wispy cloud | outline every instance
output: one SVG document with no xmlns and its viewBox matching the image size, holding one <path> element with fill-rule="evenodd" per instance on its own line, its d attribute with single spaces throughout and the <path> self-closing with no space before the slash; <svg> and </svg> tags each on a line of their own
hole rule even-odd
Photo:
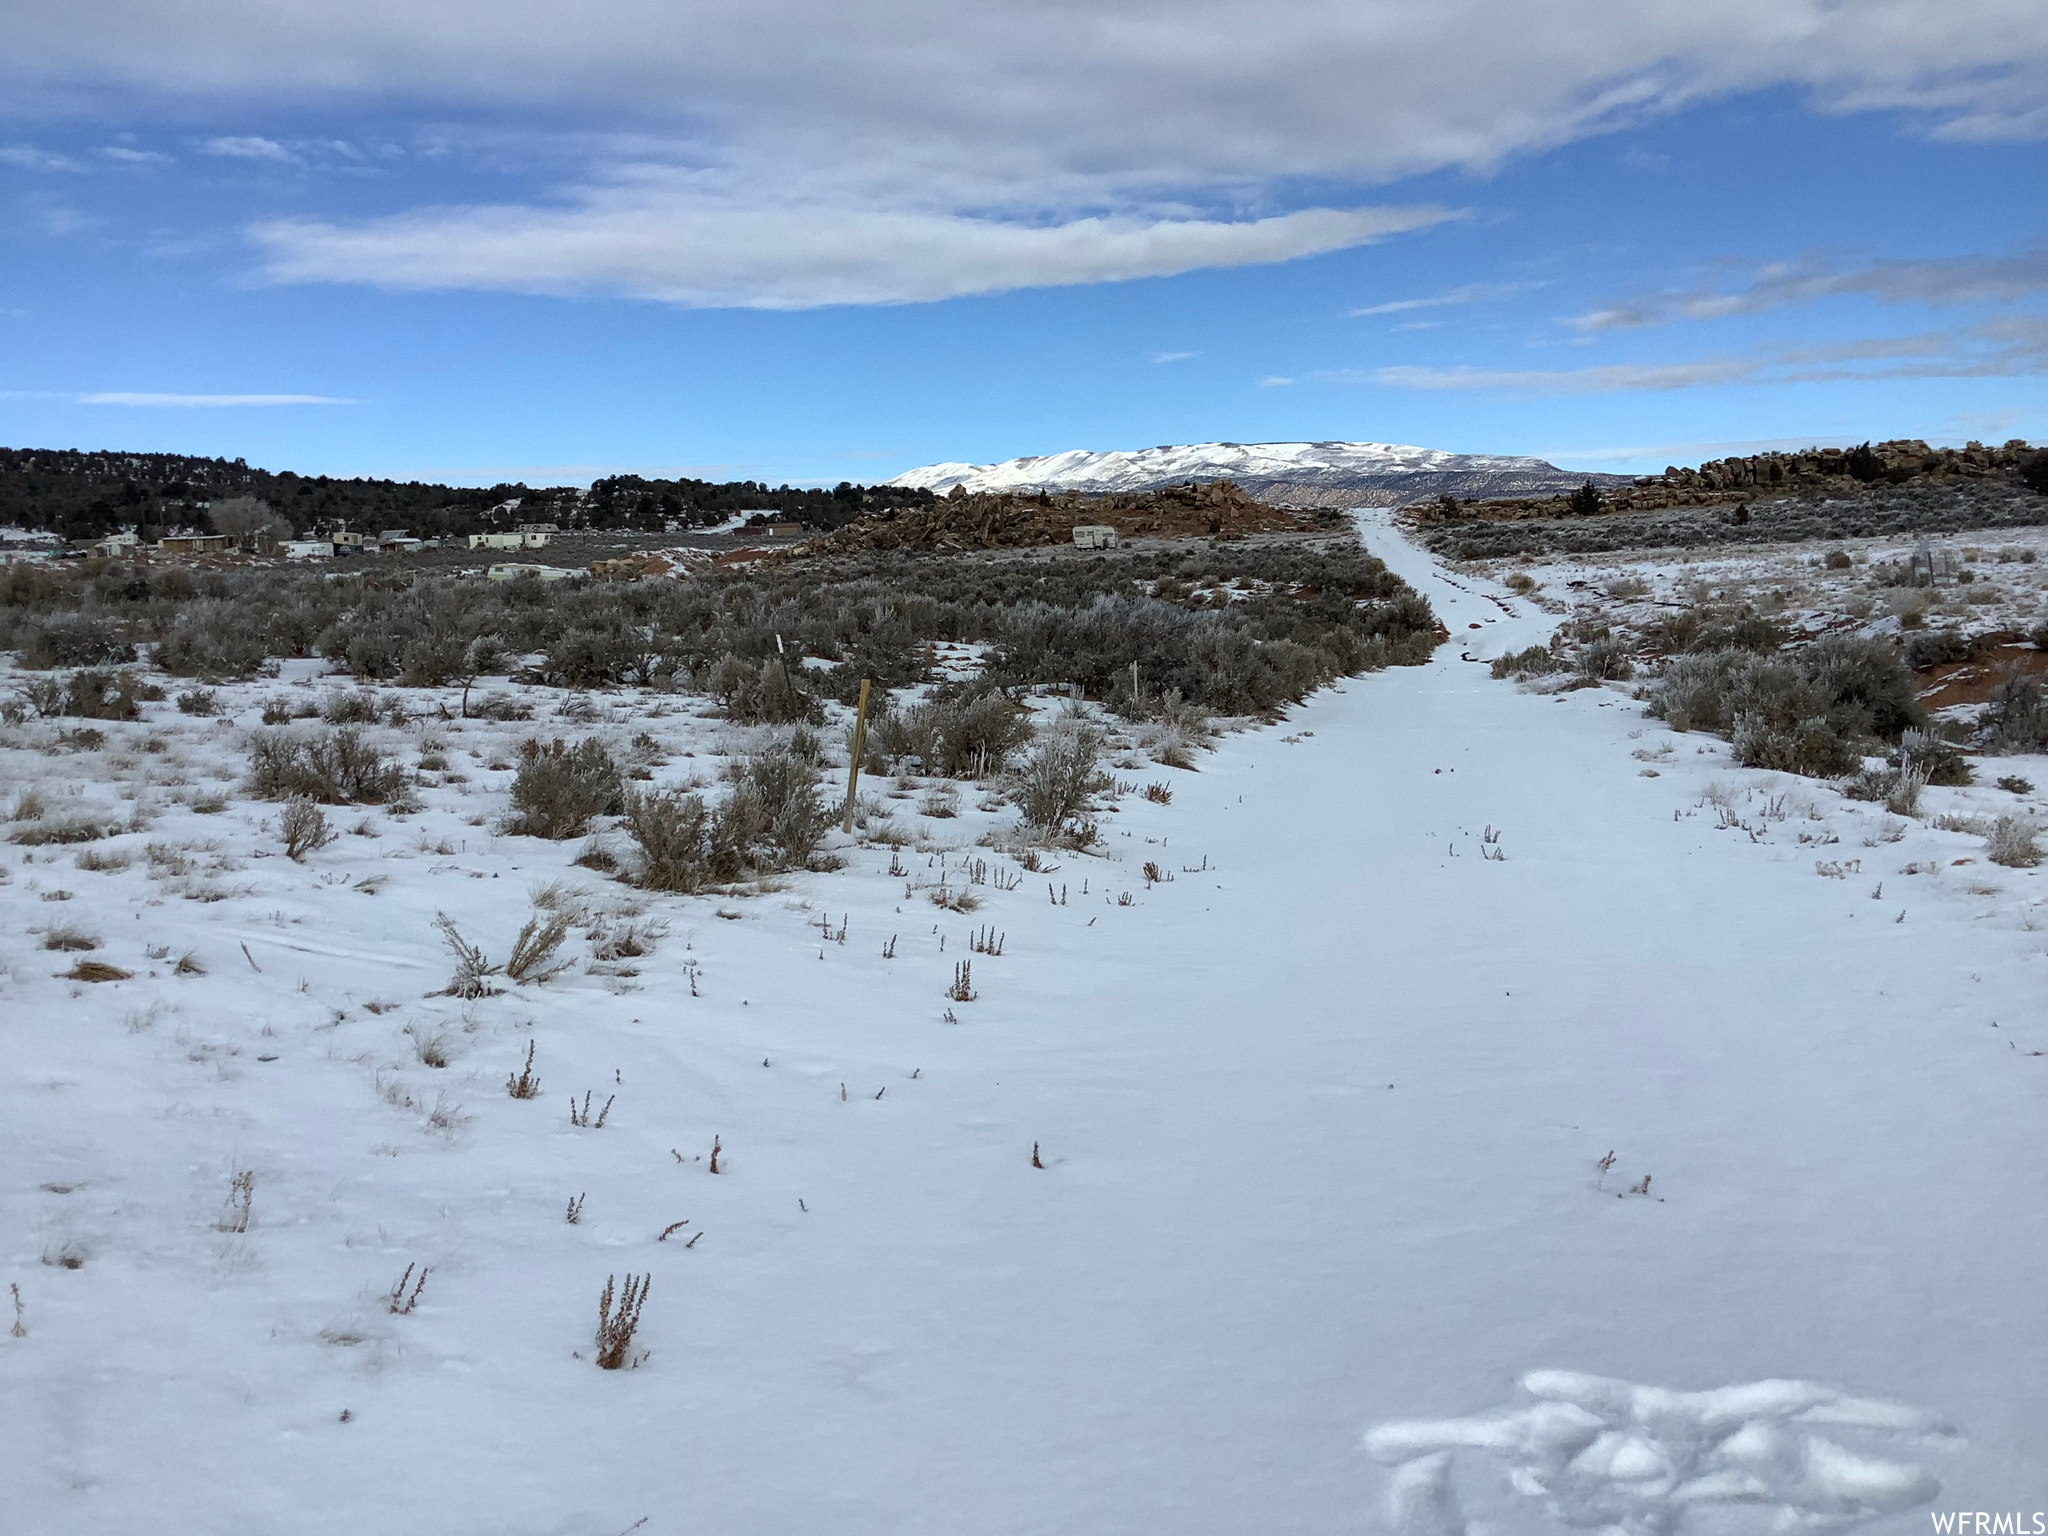
<svg viewBox="0 0 2048 1536">
<path fill-rule="evenodd" d="M 71 157 L 46 151 L 32 145 L 0 146 L 0 164 L 10 165 L 20 169 L 42 172 L 78 172 L 85 168 Z"/>
<path fill-rule="evenodd" d="M 1265 388 L 1284 387 L 1293 385 L 1296 381 L 1293 377 L 1270 375 L 1263 378 L 1259 381 L 1260 387 Z"/>
<path fill-rule="evenodd" d="M 1797 347 L 1671 363 L 1620 363 L 1565 370 L 1492 370 L 1464 367 L 1389 366 L 1375 369 L 1330 371 L 1312 376 L 1319 382 L 1378 385 L 1410 390 L 1487 392 L 1521 397 L 1656 392 L 1730 384 L 1766 384 L 1906 378 L 2031 376 L 2048 372 L 2048 317 L 2009 317 L 1969 327 L 1821 346 Z"/>
<path fill-rule="evenodd" d="M 1886 260 L 1845 267 L 1813 263 L 1769 265 L 1759 270 L 1742 286 L 1731 291 L 1696 289 L 1627 300 L 1575 317 L 1569 324 L 1583 332 L 1638 328 L 1675 320 L 1708 320 L 1755 313 L 1841 295 L 1862 295 L 1887 303 L 1913 302 L 1937 306 L 2009 302 L 2048 293 L 2048 249 L 2008 256 Z"/>
<path fill-rule="evenodd" d="M 202 146 L 202 153 L 217 157 L 278 163 L 295 163 L 299 156 L 276 140 L 258 136 L 222 136 L 209 139 Z"/>
<path fill-rule="evenodd" d="M 96 152 L 103 158 L 118 164 L 134 165 L 163 164 L 171 163 L 173 157 L 161 152 L 135 149 L 127 146 L 103 146 Z"/>
<path fill-rule="evenodd" d="M 738 307 L 791 310 L 831 305 L 909 303 L 1035 287 L 1107 282 L 1284 261 L 1359 246 L 1456 216 L 1436 206 L 1312 209 L 1250 221 L 1095 216 L 1051 224 L 836 204 L 762 206 L 645 182 L 590 193 L 566 208 L 507 206 L 440 209 L 346 225 L 312 220 L 269 221 L 251 230 L 274 281 L 364 283 L 396 290 L 479 289 L 570 295 L 617 295 L 659 300 L 685 307 Z"/>
<path fill-rule="evenodd" d="M 1163 365 L 1192 359 L 1201 355 L 1198 351 L 1165 351 L 1148 353 L 1148 360 L 1155 365 Z"/>
<path fill-rule="evenodd" d="M 1390 301 L 1347 311 L 1349 317 L 1358 318 L 1394 314 L 1441 307 L 1462 305 L 1499 299 L 1548 285 L 1533 283 L 1490 283 L 1466 285 L 1438 295 Z"/>
<path fill-rule="evenodd" d="M 307 405 L 344 405 L 358 403 L 346 398 L 309 394 L 213 394 L 105 391 L 76 395 L 77 404 L 153 408 L 264 407 Z"/>
</svg>

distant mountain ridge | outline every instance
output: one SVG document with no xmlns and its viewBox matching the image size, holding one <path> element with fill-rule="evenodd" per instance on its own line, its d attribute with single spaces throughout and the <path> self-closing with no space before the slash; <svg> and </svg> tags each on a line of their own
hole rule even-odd
<svg viewBox="0 0 2048 1536">
<path fill-rule="evenodd" d="M 1072 450 L 1052 455 L 1023 457 L 995 464 L 940 463 L 908 471 L 887 484 L 946 493 L 958 485 L 968 492 L 1071 491 L 1086 493 L 1135 492 L 1192 481 L 1231 479 L 1253 497 L 1280 504 L 1311 507 L 1404 506 L 1446 495 L 1467 499 L 1543 494 L 1574 489 L 1590 479 L 1598 486 L 1631 484 L 1629 477 L 1568 472 L 1535 457 L 1457 453 L 1415 446 L 1365 442 L 1211 443 L 1121 451 Z"/>
</svg>

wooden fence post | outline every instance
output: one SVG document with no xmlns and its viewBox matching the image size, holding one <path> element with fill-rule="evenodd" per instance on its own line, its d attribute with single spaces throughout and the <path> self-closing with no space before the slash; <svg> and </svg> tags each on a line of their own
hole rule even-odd
<svg viewBox="0 0 2048 1536">
<path fill-rule="evenodd" d="M 869 679 L 863 678 L 860 685 L 856 720 L 852 740 L 843 824 L 843 831 L 849 835 L 853 831 L 858 778 L 864 752 L 866 721 L 871 683 Z"/>
</svg>

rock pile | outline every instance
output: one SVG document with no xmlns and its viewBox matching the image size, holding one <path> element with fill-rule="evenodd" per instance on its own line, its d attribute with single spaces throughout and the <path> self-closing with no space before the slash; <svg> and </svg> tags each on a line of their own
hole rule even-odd
<svg viewBox="0 0 2048 1536">
<path fill-rule="evenodd" d="M 2019 467 L 2036 451 L 2017 438 L 1996 449 L 1973 441 L 1962 449 L 1934 449 L 1922 440 L 1894 440 L 1851 449 L 1821 448 L 1708 461 L 1695 468 L 1667 467 L 1662 476 L 1637 479 L 1632 485 L 1601 489 L 1602 513 L 1645 512 L 1740 503 L 1757 499 L 1820 495 L 1836 497 L 1867 491 L 1875 493 L 1913 481 L 2014 481 Z M 1468 517 L 1494 521 L 1558 518 L 1572 514 L 1568 496 L 1460 502 L 1454 508 L 1441 502 L 1416 509 L 1413 515 L 1424 523 Z"/>
<path fill-rule="evenodd" d="M 1231 481 L 1221 480 L 1142 492 L 1087 496 L 1075 493 L 969 494 L 958 488 L 932 506 L 881 510 L 788 552 L 791 557 L 846 554 L 861 551 L 958 551 L 1069 545 L 1076 525 L 1108 525 L 1122 538 L 1212 537 L 1233 538 L 1255 533 L 1307 531 L 1321 525 L 1318 514 L 1283 510 L 1252 499 Z"/>
<path fill-rule="evenodd" d="M 1939 535 L 2048 525 L 2048 498 L 2014 484 L 1985 478 L 1921 477 L 1896 486 L 1838 487 L 1833 495 L 1782 495 L 1729 505 L 1676 505 L 1652 511 L 1627 511 L 1616 515 L 1442 519 L 1417 529 L 1424 544 L 1438 554 L 1461 560 L 1515 556 L 1580 555 L 1630 549 L 1786 543 L 1910 534 Z"/>
</svg>

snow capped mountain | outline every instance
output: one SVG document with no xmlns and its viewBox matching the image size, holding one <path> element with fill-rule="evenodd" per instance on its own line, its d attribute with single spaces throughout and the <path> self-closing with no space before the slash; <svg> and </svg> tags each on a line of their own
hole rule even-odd
<svg viewBox="0 0 2048 1536">
<path fill-rule="evenodd" d="M 1272 443 L 1248 444 L 1217 442 L 1124 451 L 1073 450 L 1051 455 L 1023 457 L 995 464 L 939 463 L 908 471 L 888 483 L 947 492 L 957 485 L 971 493 L 1017 491 L 1135 492 L 1191 480 L 1232 479 L 1252 495 L 1310 505 L 1400 505 L 1441 495 L 1505 496 L 1573 489 L 1590 477 L 1567 472 L 1534 457 L 1456 453 L 1414 446 L 1364 442 Z M 1623 478 L 1597 475 L 1589 478 L 1605 484 Z"/>
</svg>

